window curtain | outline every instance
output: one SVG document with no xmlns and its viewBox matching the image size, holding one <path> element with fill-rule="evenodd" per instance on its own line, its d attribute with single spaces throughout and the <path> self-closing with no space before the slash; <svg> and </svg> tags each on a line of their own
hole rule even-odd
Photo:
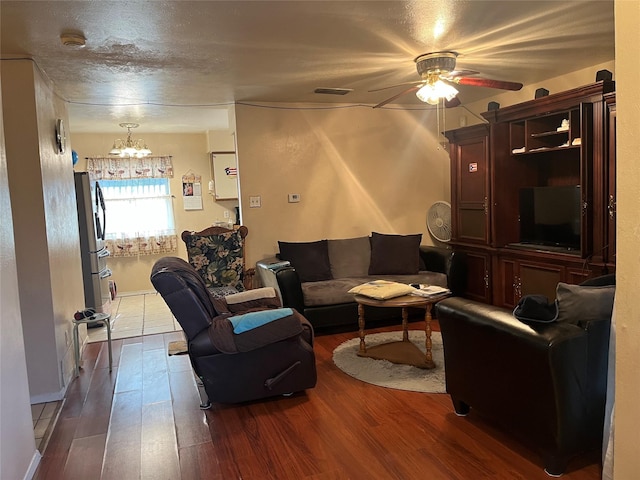
<svg viewBox="0 0 640 480">
<path fill-rule="evenodd" d="M 140 158 L 120 157 L 93 157 L 87 158 L 87 171 L 91 180 L 108 180 L 143 178 L 173 178 L 173 168 L 171 156 L 149 156 Z"/>
<path fill-rule="evenodd" d="M 87 170 L 92 181 L 102 181 L 108 184 L 112 184 L 111 180 L 122 180 L 123 187 L 119 188 L 102 184 L 106 203 L 111 203 L 111 207 L 112 215 L 122 217 L 128 211 L 135 211 L 148 220 L 155 215 L 163 215 L 163 225 L 152 226 L 148 225 L 139 225 L 144 228 L 139 232 L 134 228 L 120 228 L 127 231 L 110 232 L 108 219 L 105 244 L 113 257 L 129 257 L 153 254 L 167 254 L 177 251 L 178 241 L 174 226 L 173 217 L 172 200 L 169 191 L 159 191 L 152 185 L 147 185 L 149 178 L 173 178 L 172 156 L 149 156 L 144 158 L 110 157 L 87 157 Z"/>
</svg>

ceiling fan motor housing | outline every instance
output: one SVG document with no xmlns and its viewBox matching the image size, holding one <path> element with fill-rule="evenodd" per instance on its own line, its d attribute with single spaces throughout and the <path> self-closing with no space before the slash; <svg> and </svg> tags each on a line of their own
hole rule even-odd
<svg viewBox="0 0 640 480">
<path fill-rule="evenodd" d="M 416 66 L 418 73 L 423 77 L 436 74 L 438 75 L 450 72 L 455 70 L 456 60 L 458 53 L 450 51 L 445 51 L 441 52 L 435 52 L 421 55 L 415 58 Z"/>
</svg>

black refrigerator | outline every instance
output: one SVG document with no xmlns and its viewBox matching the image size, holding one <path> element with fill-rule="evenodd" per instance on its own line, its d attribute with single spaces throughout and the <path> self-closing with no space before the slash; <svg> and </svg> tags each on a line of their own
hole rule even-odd
<svg viewBox="0 0 640 480">
<path fill-rule="evenodd" d="M 111 271 L 107 266 L 107 259 L 111 255 L 105 245 L 106 211 L 102 191 L 97 181 L 91 181 L 87 172 L 74 172 L 82 266 L 85 304 L 85 308 L 91 308 L 98 312 L 111 314 L 111 294 L 110 283 Z"/>
</svg>

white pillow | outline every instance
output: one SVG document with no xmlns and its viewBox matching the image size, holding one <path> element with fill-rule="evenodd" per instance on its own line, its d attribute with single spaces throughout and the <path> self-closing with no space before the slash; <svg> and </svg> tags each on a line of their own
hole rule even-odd
<svg viewBox="0 0 640 480">
<path fill-rule="evenodd" d="M 354 287 L 347 292 L 349 293 L 362 295 L 376 299 L 383 300 L 405 295 L 411 294 L 415 289 L 409 285 L 401 283 L 382 280 L 375 280 L 358 286 Z"/>
</svg>

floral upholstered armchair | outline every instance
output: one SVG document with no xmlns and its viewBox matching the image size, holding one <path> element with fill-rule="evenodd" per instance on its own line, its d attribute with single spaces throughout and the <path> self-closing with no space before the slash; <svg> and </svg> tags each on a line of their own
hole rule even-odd
<svg viewBox="0 0 640 480">
<path fill-rule="evenodd" d="M 193 266 L 203 279 L 208 289 L 216 296 L 222 296 L 246 290 L 252 288 L 252 282 L 255 269 L 245 269 L 244 248 L 245 240 L 249 230 L 244 225 L 232 230 L 222 227 L 213 226 L 198 232 L 188 231 L 182 232 L 181 237 L 186 246 L 189 263 Z"/>
</svg>

